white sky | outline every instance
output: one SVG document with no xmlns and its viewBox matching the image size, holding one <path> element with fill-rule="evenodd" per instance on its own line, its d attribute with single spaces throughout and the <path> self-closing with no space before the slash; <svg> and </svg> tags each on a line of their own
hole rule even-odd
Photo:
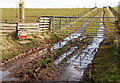
<svg viewBox="0 0 120 83">
<path fill-rule="evenodd" d="M 97 7 L 109 6 L 114 7 L 118 6 L 118 3 L 120 0 L 28 0 L 24 0 L 25 4 L 25 7 L 28 8 L 83 8 L 83 7 L 87 8 L 91 7 L 95 7 L 95 1 L 97 2 Z M 0 0 L 0 8 L 18 8 L 18 6 L 19 0 Z"/>
</svg>

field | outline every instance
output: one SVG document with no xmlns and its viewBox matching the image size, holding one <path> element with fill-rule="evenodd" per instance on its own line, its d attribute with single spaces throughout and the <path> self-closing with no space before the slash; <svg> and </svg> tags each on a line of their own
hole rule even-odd
<svg viewBox="0 0 120 83">
<path fill-rule="evenodd" d="M 115 11 L 116 9 L 117 13 L 119 13 L 120 15 L 120 7 L 113 7 Z"/>
<path fill-rule="evenodd" d="M 92 8 L 69 8 L 67 9 L 25 9 L 25 13 L 26 19 L 33 19 L 33 17 L 31 18 L 28 16 L 73 16 L 74 15 L 75 16 L 81 13 L 81 12 L 85 12 L 86 10 L 86 12 L 90 9 Z M 19 14 L 18 9 L 3 8 L 2 9 L 2 20 L 6 20 L 17 19 L 19 18 L 17 17 Z"/>
<path fill-rule="evenodd" d="M 118 7 L 117 7 L 112 8 L 118 12 Z"/>
<path fill-rule="evenodd" d="M 94 82 L 99 83 L 99 81 L 103 83 L 106 81 L 111 82 L 117 80 L 118 83 L 119 81 L 119 75 L 118 66 L 120 62 L 119 63 L 119 58 L 115 44 L 114 39 L 110 39 L 112 38 L 111 32 L 113 35 L 115 31 L 110 29 L 115 29 L 114 24 L 113 25 L 114 20 L 110 18 L 104 18 L 105 17 L 109 17 L 111 13 L 112 12 L 109 12 L 107 8 L 101 9 L 103 8 L 97 8 L 92 11 L 88 13 L 89 9 L 91 8 L 71 8 L 69 9 L 25 9 L 25 13 L 26 19 L 31 19 L 35 20 L 39 16 L 65 16 L 63 17 L 54 17 L 51 24 L 53 29 L 51 33 L 51 31 L 47 31 L 43 33 L 38 33 L 31 35 L 27 35 L 27 39 L 22 40 L 18 38 L 15 37 L 15 33 L 10 33 L 9 35 L 5 36 L 2 37 L 2 48 L 0 52 L 2 52 L 2 56 L 0 56 L 0 60 L 2 60 L 1 64 L 5 70 L 10 71 L 10 75 L 7 77 L 2 78 L 6 78 L 13 77 L 12 76 L 21 80 L 58 80 L 57 76 L 58 77 L 63 76 L 62 78 L 66 78 L 67 77 L 63 74 L 69 75 L 67 78 L 72 78 L 73 75 L 77 80 L 77 77 L 81 77 L 78 75 L 70 72 L 73 71 L 80 73 L 82 72 L 80 71 L 86 67 L 87 67 L 89 71 L 85 71 L 88 76 L 88 83 Z M 18 18 L 18 9 L 7 9 L 3 8 L 2 11 L 3 16 L 2 17 L 2 21 L 5 22 L 5 20 L 9 21 L 10 20 L 17 20 Z M 82 18 L 80 17 L 69 17 L 68 19 L 68 16 L 86 16 Z M 109 39 L 104 39 L 105 36 L 109 37 Z M 85 17 L 95 17 L 93 18 L 87 18 Z M 69 35 L 67 38 L 65 34 Z M 71 63 L 66 65 L 67 61 L 69 63 Z M 69 81 L 71 81 L 71 79 L 66 79 Z M 56 35 L 58 34 L 62 34 L 62 36 L 60 35 Z M 55 62 L 59 62 L 56 65 Z M 66 68 L 70 69 L 70 71 L 66 69 Z M 71 36 L 70 37 L 71 34 L 75 34 Z M 99 37 L 103 37 L 101 38 L 99 40 Z M 6 23 L 1 23 L 1 24 L 5 24 Z M 75 65 L 70 65 L 70 64 L 74 64 Z M 40 21 L 39 26 L 41 22 L 42 21 Z M 108 33 L 108 35 L 105 34 Z M 26 42 L 28 43 L 23 43 Z"/>
<path fill-rule="evenodd" d="M 114 40 L 109 39 L 105 39 L 101 45 L 98 52 L 97 53 L 94 59 L 92 64 L 89 65 L 89 68 L 87 74 L 89 76 L 86 76 L 90 78 L 86 80 L 89 81 L 87 80 L 91 81 L 87 83 L 92 83 L 90 82 L 95 83 L 119 83 L 120 81 L 119 68 L 118 64 L 120 63 L 119 60 L 120 58 L 118 53 L 117 52 L 117 51 Z M 106 27 L 106 30 L 105 31 L 110 31 L 108 30 L 107 29 L 112 28 L 110 29 L 115 29 L 114 25 L 110 23 L 105 23 Z M 106 11 L 105 16 L 106 17 L 110 17 L 110 13 L 107 8 L 103 9 Z M 104 18 L 104 21 L 114 21 L 114 19 L 110 18 Z M 109 30 L 111 31 L 109 32 L 114 32 L 114 30 Z M 112 33 L 111 35 L 108 35 L 112 37 Z"/>
<path fill-rule="evenodd" d="M 118 8 L 119 7 L 114 7 L 113 9 L 118 13 L 119 13 Z"/>
<path fill-rule="evenodd" d="M 74 16 L 81 13 L 86 11 L 86 12 L 92 8 L 85 8 L 87 9 L 81 8 L 77 8 L 75 9 L 25 9 L 25 13 L 26 11 L 25 15 L 28 16 L 56 16 L 54 15 L 59 16 L 71 16 L 75 15 Z M 1 56 L 1 59 L 10 58 L 8 57 L 14 56 L 20 53 L 21 51 L 22 50 L 16 51 L 15 49 L 19 48 L 18 49 L 23 49 L 24 50 L 30 46 L 31 45 L 21 45 L 17 42 L 20 40 L 14 40 L 13 36 L 11 39 L 11 33 L 9 38 L 9 36 L 4 38 L 3 39 L 2 46 L 3 44 L 3 49 L 1 50 L 3 53 L 4 54 L 2 58 Z M 16 9 L 4 9 L 6 8 L 2 9 L 2 16 L 3 14 L 2 19 L 5 20 L 18 19 L 16 16 L 18 12 L 18 10 Z M 34 42 L 33 47 L 39 46 L 41 44 L 40 42 L 35 43 L 36 41 L 36 39 L 37 39 L 38 42 L 40 40 L 38 39 L 40 38 L 36 38 L 35 39 L 34 41 L 34 36 L 32 38 L 32 42 Z M 27 17 L 26 19 L 37 19 L 35 18 Z M 14 50 L 8 50 L 8 49 L 12 49 L 11 48 L 15 48 Z M 41 38 L 44 40 L 45 37 Z M 50 39 L 48 38 L 50 37 L 46 38 L 46 39 Z M 37 44 L 39 45 L 34 45 Z M 10 46 L 10 48 L 9 47 L 7 46 Z M 31 42 L 30 44 L 32 44 Z M 24 48 L 26 48 L 24 49 L 23 48 Z"/>
<path fill-rule="evenodd" d="M 67 18 L 69 19 L 65 18 L 55 18 L 54 21 L 55 26 L 54 24 L 55 32 L 55 34 L 61 35 L 60 34 L 64 35 L 64 36 L 72 33 L 78 30 L 89 18 Z M 91 17 L 92 16 L 96 13 L 98 9 L 95 10 L 91 12 L 88 13 L 90 14 L 84 14 L 83 16 L 87 17 Z M 61 37 L 60 35 L 59 37 Z M 66 20 L 67 20 L 67 21 L 66 22 Z M 68 24 L 68 25 L 67 26 L 67 24 Z"/>
</svg>

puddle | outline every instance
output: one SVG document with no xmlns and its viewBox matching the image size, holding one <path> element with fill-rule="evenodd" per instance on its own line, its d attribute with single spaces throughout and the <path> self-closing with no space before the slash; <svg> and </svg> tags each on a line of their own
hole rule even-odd
<svg viewBox="0 0 120 83">
<path fill-rule="evenodd" d="M 0 71 L 0 75 L 3 77 L 0 77 L 1 78 L 3 79 L 5 77 L 11 73 L 11 71 L 10 73 L 8 69 L 7 71 Z"/>
<path fill-rule="evenodd" d="M 60 80 L 69 81 L 80 81 L 84 73 L 85 69 L 85 67 L 86 69 L 91 62 L 92 64 L 92 61 L 95 55 L 96 54 L 101 43 L 104 39 L 104 25 L 101 21 L 100 26 L 100 27 L 97 33 L 96 37 L 94 37 L 92 43 L 89 45 L 88 45 L 86 49 L 79 52 L 75 54 L 76 55 L 72 57 L 66 62 L 70 64 L 71 65 L 67 66 L 65 71 L 61 77 L 60 76 Z M 103 18 L 104 13 L 103 11 L 101 18 L 102 16 Z M 101 37 L 102 38 L 97 38 L 97 37 Z M 103 21 L 102 17 L 101 20 L 102 21 Z"/>
<path fill-rule="evenodd" d="M 79 29 L 74 33 L 73 33 L 64 39 L 63 42 L 58 42 L 60 43 L 54 44 L 55 45 L 51 48 L 51 52 L 53 50 L 56 50 L 62 47 L 68 43 L 69 41 L 79 37 L 82 36 L 82 32 L 83 34 L 86 27 L 92 19 L 91 17 L 89 20 L 88 18 L 88 21 Z M 83 38 L 84 38 L 84 37 L 83 36 Z M 82 39 L 81 38 L 81 40 L 82 40 Z"/>
<path fill-rule="evenodd" d="M 68 59 L 68 63 L 70 63 L 70 66 L 67 67 L 65 71 L 65 76 L 64 76 L 65 78 L 61 80 L 65 80 L 66 79 L 70 81 L 79 81 L 81 77 L 82 77 L 84 72 L 84 68 L 92 61 L 93 57 L 93 53 L 95 56 L 95 53 L 98 51 L 94 49 L 91 50 L 91 48 L 95 48 L 98 49 L 100 44 L 103 40 L 102 38 L 100 39 L 98 38 L 94 38 L 92 44 L 87 47 L 87 49 L 86 49 L 81 52 L 79 52 L 69 60 Z M 84 30 L 88 24 L 92 19 L 91 17 L 82 27 L 82 28 L 77 31 L 69 36 L 65 38 L 63 42 L 59 42 L 59 43 L 53 45 L 53 48 L 52 46 L 51 51 L 54 51 L 62 47 L 68 43 L 69 41 L 79 37 L 83 35 L 81 34 L 85 31 Z M 79 48 L 77 47 L 71 47 L 70 50 L 62 55 L 61 56 L 58 60 L 56 60 L 54 64 L 57 64 L 65 58 L 75 51 L 75 49 Z M 7 81 L 18 80 L 17 78 L 4 78 L 11 73 L 11 71 L 10 73 L 7 69 L 7 71 L 3 72 L 5 71 L 0 71 L 0 73 L 2 76 L 0 78 L 2 78 L 2 79 Z M 101 24 L 101 29 L 99 29 L 98 33 L 97 32 L 97 37 L 102 37 L 103 37 L 103 33 L 100 33 L 99 31 L 102 31 L 103 30 L 104 32 L 104 27 L 102 22 Z M 40 55 L 43 53 L 41 52 L 47 53 L 47 50 L 49 49 L 46 48 L 41 51 L 38 52 L 41 53 Z M 86 57 L 84 56 L 88 57 L 86 56 L 92 56 L 92 57 L 89 57 L 85 59 L 85 60 L 81 58 Z M 84 62 L 86 61 L 86 63 L 83 63 L 80 62 L 80 59 L 82 59 L 83 61 Z M 78 56 L 82 53 L 82 54 L 79 58 Z M 88 58 L 91 61 L 87 61 Z M 81 41 L 84 37 L 80 39 Z M 89 52 L 89 53 L 86 52 L 90 51 Z M 72 60 L 73 63 L 71 63 Z M 35 56 L 37 55 L 32 55 Z M 31 59 L 33 59 L 32 57 Z M 81 71 L 78 71 L 79 70 Z"/>
<path fill-rule="evenodd" d="M 79 57 L 80 58 L 75 59 L 73 56 L 71 59 L 74 59 L 75 62 L 74 63 L 78 60 L 81 62 L 78 63 L 81 63 L 81 66 L 85 66 L 86 63 L 87 65 L 86 66 L 91 63 L 94 57 L 94 56 L 98 50 L 99 47 L 104 38 L 103 39 L 102 37 L 104 37 L 104 24 L 102 23 L 99 24 L 101 25 L 99 30 L 98 30 L 97 35 L 94 39 L 93 37 L 93 40 L 91 44 L 89 45 L 88 46 Z M 77 56 L 81 53 L 80 52 L 76 54 Z M 101 17 L 101 22 L 103 20 Z M 101 38 L 95 38 L 97 37 L 101 37 Z M 99 31 L 103 31 L 100 33 Z M 103 13 L 102 16 L 103 18 Z M 80 61 L 80 60 L 81 60 L 82 61 Z M 69 63 L 69 62 L 68 61 L 68 63 Z"/>
<path fill-rule="evenodd" d="M 66 42 L 70 42 L 69 41 L 79 37 L 83 35 L 81 34 L 85 31 L 84 30 L 88 24 L 92 19 L 91 17 L 89 20 L 88 18 L 88 20 L 82 27 L 82 28 L 77 30 L 76 32 L 65 38 L 63 42 L 58 42 L 60 43 L 54 44 L 54 46 L 50 49 L 53 50 L 53 49 L 56 50 L 62 47 L 68 43 Z M 56 60 L 54 64 L 57 64 L 61 61 L 68 56 L 70 55 L 68 54 L 72 54 L 74 52 L 75 48 L 76 47 L 71 47 L 70 51 L 69 51 L 66 53 L 65 53 L 62 55 L 61 56 L 58 60 Z M 83 37 L 79 39 L 81 40 L 80 41 L 85 38 L 87 37 Z M 73 56 L 75 57 L 79 56 L 77 55 Z M 78 48 L 77 46 L 76 48 Z M 69 61 L 68 60 L 68 62 L 69 62 Z"/>
<path fill-rule="evenodd" d="M 0 71 L 0 80 L 3 81 L 11 81 L 15 80 L 13 81 L 18 80 L 18 79 L 14 77 L 10 78 L 5 76 L 7 76 L 12 73 L 8 70 L 4 71 Z M 18 66 L 14 66 L 9 69 L 15 68 Z"/>
<path fill-rule="evenodd" d="M 65 69 L 65 74 L 64 72 L 60 78 L 60 81 L 80 81 L 80 78 L 83 76 L 84 72 L 84 67 L 79 67 L 81 66 L 77 67 L 75 66 L 77 65 L 72 65 L 74 64 L 67 66 Z M 82 70 L 79 70 L 80 69 Z"/>
<path fill-rule="evenodd" d="M 6 78 L 2 80 L 4 81 L 16 81 L 20 79 L 18 79 L 13 77 L 11 78 Z"/>
<path fill-rule="evenodd" d="M 74 47 L 70 48 L 70 50 L 62 55 L 61 56 L 59 59 L 54 62 L 54 64 L 57 64 L 67 57 L 75 51 L 75 49 L 79 48 L 77 47 Z"/>
</svg>

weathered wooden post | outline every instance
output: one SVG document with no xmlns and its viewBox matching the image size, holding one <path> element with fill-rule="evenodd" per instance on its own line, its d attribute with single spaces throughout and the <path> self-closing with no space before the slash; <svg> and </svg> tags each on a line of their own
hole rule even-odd
<svg viewBox="0 0 120 83">
<path fill-rule="evenodd" d="M 61 19 L 60 17 L 59 24 L 59 30 L 61 27 Z"/>
<path fill-rule="evenodd" d="M 116 23 L 117 33 L 116 39 L 117 43 L 116 42 L 117 46 L 118 54 L 120 54 L 120 0 L 118 3 L 118 14 Z"/>
<path fill-rule="evenodd" d="M 50 17 L 49 28 L 48 28 L 52 33 L 53 29 L 53 17 L 52 16 Z"/>
<path fill-rule="evenodd" d="M 25 22 L 23 21 L 25 18 L 25 13 L 24 4 L 23 0 L 20 0 L 19 3 L 19 16 L 20 22 Z"/>
<path fill-rule="evenodd" d="M 120 0 L 118 3 L 118 16 L 120 19 Z"/>
</svg>

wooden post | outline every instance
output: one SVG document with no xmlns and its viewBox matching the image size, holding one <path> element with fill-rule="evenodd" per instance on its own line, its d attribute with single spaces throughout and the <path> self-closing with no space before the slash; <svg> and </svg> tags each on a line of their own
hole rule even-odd
<svg viewBox="0 0 120 83">
<path fill-rule="evenodd" d="M 54 16 L 52 17 L 51 18 L 51 29 L 53 30 L 51 30 L 54 35 L 55 28 L 54 25 L 54 18 L 55 20 Z"/>
<path fill-rule="evenodd" d="M 80 57 L 80 66 L 82 66 L 81 63 L 82 59 L 81 58 L 81 54 Z"/>
<path fill-rule="evenodd" d="M 115 24 L 116 29 L 117 28 L 116 38 L 116 42 L 118 54 L 120 54 L 120 25 L 119 24 L 120 22 L 118 18 Z"/>
<path fill-rule="evenodd" d="M 70 21 L 71 23 L 71 19 L 70 17 Z"/>
<path fill-rule="evenodd" d="M 24 10 L 24 4 L 23 0 L 20 0 L 19 3 L 19 16 L 20 22 L 25 22 L 23 21 L 25 18 L 25 10 L 24 12 L 25 8 Z"/>
<path fill-rule="evenodd" d="M 18 36 L 19 29 L 19 23 L 16 23 L 16 36 L 18 39 L 19 35 Z"/>
<path fill-rule="evenodd" d="M 118 3 L 118 16 L 120 20 L 120 0 Z"/>
<path fill-rule="evenodd" d="M 52 27 L 53 29 L 52 25 L 53 23 L 52 22 L 53 18 L 51 17 L 50 16 L 49 28 L 49 29 L 52 33 Z"/>
<path fill-rule="evenodd" d="M 59 30 L 61 27 L 61 19 L 60 17 L 59 26 Z"/>
<path fill-rule="evenodd" d="M 118 46 L 117 44 L 118 52 L 119 56 L 120 54 L 120 0 L 118 3 L 118 20 L 117 27 L 118 31 L 117 38 L 117 42 Z"/>
</svg>

